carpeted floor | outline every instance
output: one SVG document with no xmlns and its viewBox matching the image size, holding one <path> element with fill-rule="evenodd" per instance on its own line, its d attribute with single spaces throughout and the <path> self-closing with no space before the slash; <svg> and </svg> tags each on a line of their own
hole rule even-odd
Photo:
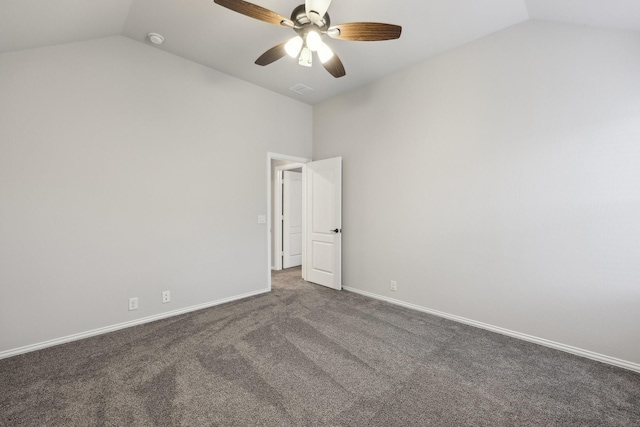
<svg viewBox="0 0 640 427">
<path fill-rule="evenodd" d="M 274 291 L 264 295 L 0 361 L 0 425 L 5 426 L 211 426 L 303 426 L 316 425 L 339 426 L 640 426 L 640 375 L 586 359 L 350 293 L 335 291 L 301 281 L 299 268 L 274 274 Z"/>
</svg>

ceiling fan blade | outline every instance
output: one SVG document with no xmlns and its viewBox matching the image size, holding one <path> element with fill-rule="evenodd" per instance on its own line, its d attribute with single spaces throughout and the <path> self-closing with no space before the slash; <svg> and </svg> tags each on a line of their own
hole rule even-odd
<svg viewBox="0 0 640 427">
<path fill-rule="evenodd" d="M 332 75 L 336 78 L 339 78 L 346 75 L 345 69 L 341 61 L 335 53 L 331 58 L 322 64 L 325 69 Z"/>
<path fill-rule="evenodd" d="M 356 22 L 336 25 L 331 27 L 327 30 L 327 34 L 331 37 L 336 39 L 356 41 L 380 41 L 397 39 L 401 36 L 402 27 L 397 25 L 381 23 L 367 22 Z"/>
<path fill-rule="evenodd" d="M 258 65 L 264 66 L 268 65 L 285 56 L 287 53 L 285 49 L 285 46 L 287 42 L 283 42 L 271 48 L 261 55 L 254 63 Z"/>
<path fill-rule="evenodd" d="M 305 11 L 308 17 L 312 22 L 316 23 L 320 22 L 326 13 L 332 0 L 305 0 Z"/>
<path fill-rule="evenodd" d="M 275 12 L 257 5 L 241 0 L 214 0 L 215 3 L 236 12 L 264 22 L 276 25 L 281 25 L 289 27 L 294 27 L 293 22 L 289 19 Z"/>
</svg>

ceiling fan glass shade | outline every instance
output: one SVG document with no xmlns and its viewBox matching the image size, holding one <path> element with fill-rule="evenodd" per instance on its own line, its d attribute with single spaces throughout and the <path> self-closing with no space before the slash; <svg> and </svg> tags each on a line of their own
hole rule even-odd
<svg viewBox="0 0 640 427">
<path fill-rule="evenodd" d="M 299 59 L 299 65 L 310 67 L 312 66 L 312 54 L 311 50 L 306 47 L 304 47 L 301 52 Z"/>
<path fill-rule="evenodd" d="M 329 46 L 322 42 L 321 43 L 317 51 L 318 55 L 319 58 L 322 64 L 324 64 L 328 61 L 335 55 Z"/>
<path fill-rule="evenodd" d="M 307 16 L 312 22 L 318 24 L 322 22 L 322 19 L 326 13 L 331 2 L 331 0 L 306 0 L 305 4 L 305 8 Z"/>
<path fill-rule="evenodd" d="M 285 50 L 290 57 L 294 58 L 298 57 L 299 54 L 301 50 L 303 44 L 303 40 L 300 36 L 296 36 L 288 41 L 284 46 Z"/>
<path fill-rule="evenodd" d="M 312 51 L 317 51 L 321 44 L 323 43 L 319 34 L 315 31 L 309 31 L 306 37 L 306 46 Z"/>
</svg>

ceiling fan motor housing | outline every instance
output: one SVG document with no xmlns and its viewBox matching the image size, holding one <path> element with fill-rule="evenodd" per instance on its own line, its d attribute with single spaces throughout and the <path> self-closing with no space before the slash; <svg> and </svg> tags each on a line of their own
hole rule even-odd
<svg viewBox="0 0 640 427">
<path fill-rule="evenodd" d="M 294 29 L 304 40 L 304 36 L 312 29 L 318 31 L 322 34 L 326 33 L 326 32 L 330 26 L 330 18 L 327 12 L 320 21 L 316 23 L 313 23 L 306 13 L 306 9 L 304 4 L 303 4 L 296 7 L 291 14 L 291 19 L 295 25 Z"/>
</svg>

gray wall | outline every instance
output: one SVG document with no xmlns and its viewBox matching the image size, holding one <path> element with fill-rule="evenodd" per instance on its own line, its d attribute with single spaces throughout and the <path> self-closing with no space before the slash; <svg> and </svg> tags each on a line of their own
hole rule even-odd
<svg viewBox="0 0 640 427">
<path fill-rule="evenodd" d="M 0 55 L 0 352 L 190 306 L 267 289 L 267 225 L 257 225 L 257 215 L 267 213 L 267 151 L 311 158 L 312 107 L 123 37 L 117 37 Z M 139 297 L 140 310 L 128 312 L 128 298 Z M 172 291 L 172 303 L 161 305 L 162 290 Z"/>
<path fill-rule="evenodd" d="M 314 158 L 344 157 L 343 284 L 350 287 L 631 362 L 640 364 L 640 35 L 530 21 L 495 34 L 314 107 Z M 390 292 L 389 280 L 398 280 L 398 292 Z"/>
</svg>

